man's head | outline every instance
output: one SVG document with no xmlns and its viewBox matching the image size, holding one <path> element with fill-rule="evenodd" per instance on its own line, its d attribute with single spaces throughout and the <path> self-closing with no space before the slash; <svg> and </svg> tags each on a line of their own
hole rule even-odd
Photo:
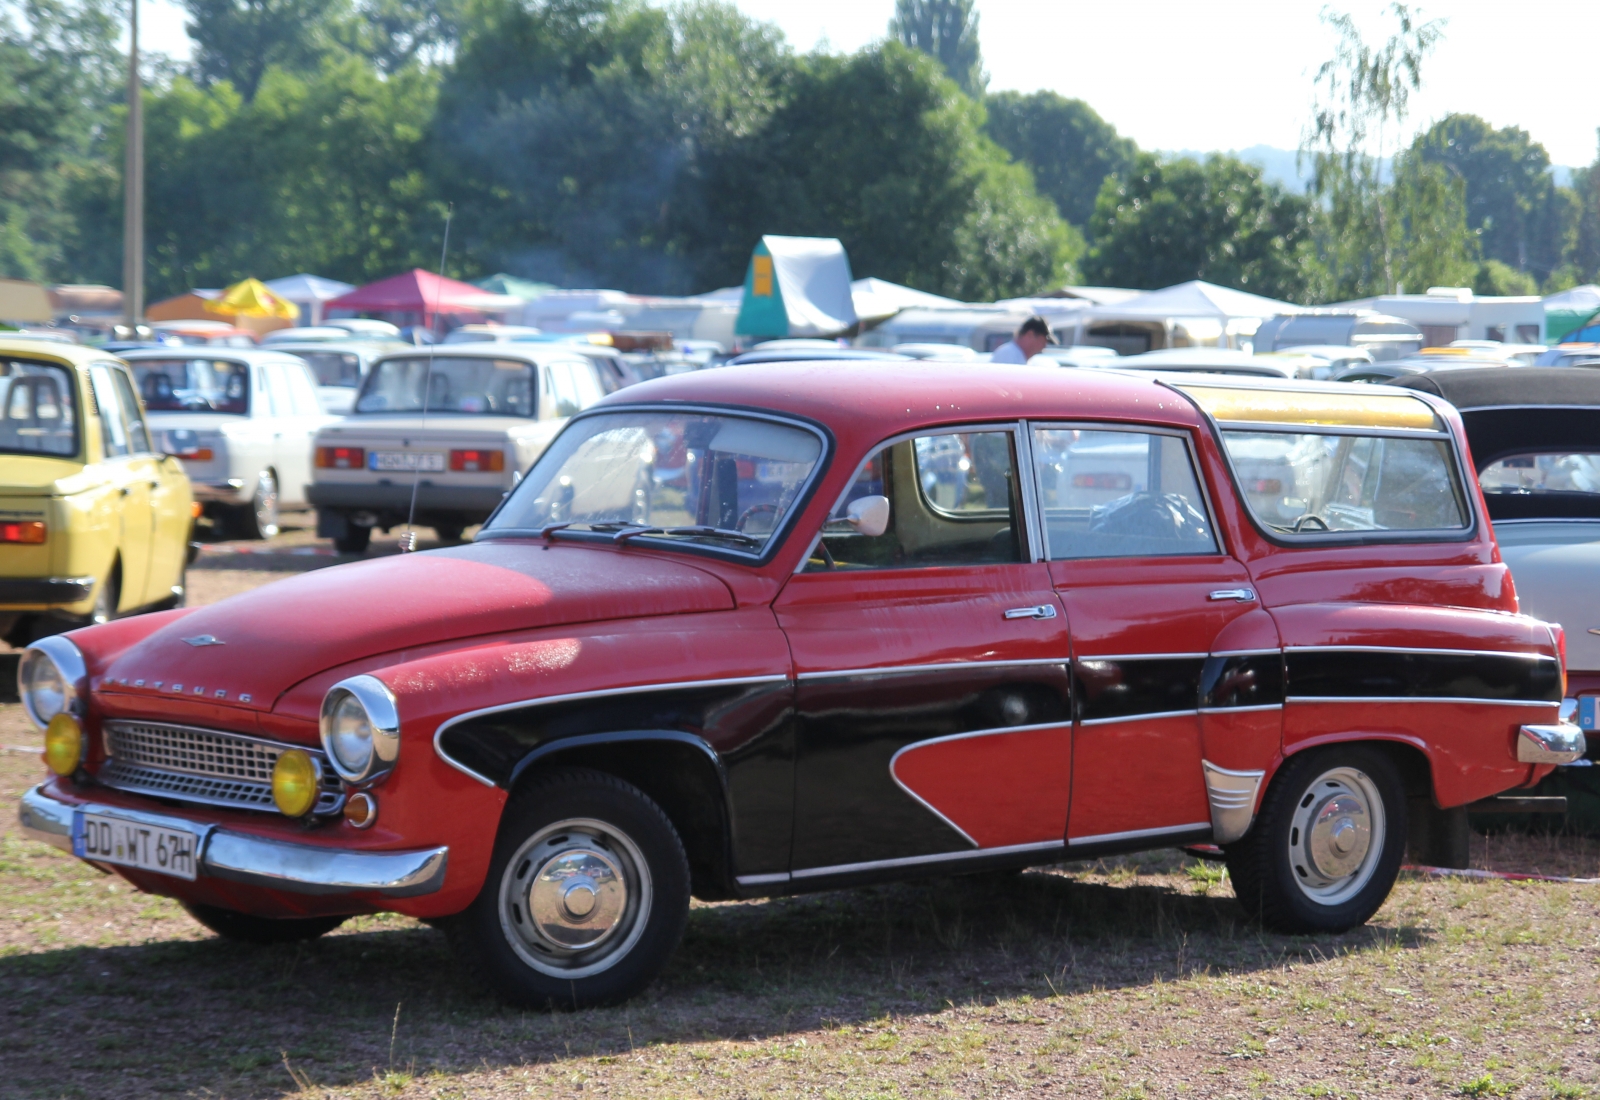
<svg viewBox="0 0 1600 1100">
<path fill-rule="evenodd" d="M 1015 341 L 1028 357 L 1038 356 L 1049 342 L 1050 332 L 1047 322 L 1041 316 L 1032 316 L 1023 322 L 1017 331 Z"/>
</svg>

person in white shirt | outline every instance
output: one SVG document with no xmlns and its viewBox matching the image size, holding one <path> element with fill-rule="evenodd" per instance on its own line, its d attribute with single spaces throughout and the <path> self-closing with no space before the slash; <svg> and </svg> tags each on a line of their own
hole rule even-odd
<svg viewBox="0 0 1600 1100">
<path fill-rule="evenodd" d="M 1013 339 L 995 349 L 991 356 L 991 363 L 1025 364 L 1035 356 L 1039 355 L 1050 340 L 1050 331 L 1047 323 L 1041 316 L 1031 316 L 1022 323 Z"/>
</svg>

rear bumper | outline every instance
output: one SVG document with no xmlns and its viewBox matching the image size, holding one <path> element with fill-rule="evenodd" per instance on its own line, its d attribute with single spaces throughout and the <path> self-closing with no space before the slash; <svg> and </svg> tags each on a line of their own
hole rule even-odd
<svg viewBox="0 0 1600 1100">
<path fill-rule="evenodd" d="M 408 484 L 324 483 L 312 483 L 306 487 L 308 500 L 316 508 L 325 510 L 360 511 L 406 515 L 411 508 L 413 488 Z M 425 481 L 416 487 L 416 509 L 419 514 L 447 514 L 484 519 L 496 508 L 507 491 L 504 486 L 481 486 L 461 487 L 430 484 Z"/>
<path fill-rule="evenodd" d="M 0 578 L 0 605 L 69 605 L 79 603 L 89 598 L 93 591 L 96 578 L 90 577 Z"/>
<path fill-rule="evenodd" d="M 202 831 L 198 859 L 199 875 L 294 893 L 318 895 L 379 895 L 398 899 L 434 893 L 443 887 L 448 859 L 448 847 L 401 851 L 357 851 L 268 839 L 168 815 L 94 804 L 70 805 L 48 796 L 40 786 L 25 792 L 18 813 L 25 834 L 73 854 L 73 824 L 75 811 L 99 813 L 158 828 L 173 827 Z"/>
</svg>

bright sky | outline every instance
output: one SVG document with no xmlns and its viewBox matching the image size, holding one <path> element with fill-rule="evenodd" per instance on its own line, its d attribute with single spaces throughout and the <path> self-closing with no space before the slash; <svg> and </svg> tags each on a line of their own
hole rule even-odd
<svg viewBox="0 0 1600 1100">
<path fill-rule="evenodd" d="M 1147 149 L 1231 150 L 1259 144 L 1295 149 L 1307 119 L 1314 72 L 1332 53 L 1334 39 L 1318 18 L 1325 5 L 1353 14 L 1370 41 L 1381 41 L 1393 26 L 1378 0 L 1141 0 L 1130 3 L 1082 0 L 978 0 L 981 40 L 991 90 L 1050 91 L 1085 100 L 1118 129 Z M 1600 4 L 1589 0 L 1451 0 L 1421 4 L 1423 16 L 1447 18 L 1445 38 L 1425 66 L 1423 93 L 1413 100 L 1411 121 L 1417 129 L 1451 111 L 1478 114 L 1496 126 L 1519 125 L 1546 146 L 1554 163 L 1580 167 L 1595 160 L 1600 108 L 1582 46 L 1600 38 Z M 825 44 L 835 51 L 854 51 L 885 35 L 894 0 L 733 0 L 748 15 L 777 24 L 798 50 Z M 190 51 L 180 8 L 170 0 L 143 0 L 143 47 L 186 58 Z"/>
</svg>

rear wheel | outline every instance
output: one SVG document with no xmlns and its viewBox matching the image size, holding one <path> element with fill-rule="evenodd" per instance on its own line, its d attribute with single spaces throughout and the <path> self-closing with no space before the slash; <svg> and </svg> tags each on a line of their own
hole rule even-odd
<svg viewBox="0 0 1600 1100">
<path fill-rule="evenodd" d="M 221 937 L 234 941 L 263 945 L 303 941 L 317 938 L 338 927 L 347 920 L 347 916 L 328 916 L 293 918 L 265 918 L 198 903 L 184 902 L 183 907 L 198 922 Z"/>
<path fill-rule="evenodd" d="M 508 806 L 485 885 L 471 907 L 448 925 L 463 960 L 507 1001 L 528 1007 L 573 1009 L 621 1002 L 641 991 L 659 973 L 682 936 L 689 906 L 689 874 L 685 852 L 674 828 L 660 808 L 638 789 L 607 774 L 583 769 L 564 769 L 549 773 L 522 790 Z"/>
<path fill-rule="evenodd" d="M 1407 832 L 1405 791 L 1390 757 L 1366 745 L 1335 746 L 1292 756 L 1272 782 L 1254 826 L 1244 838 L 1224 849 L 1237 897 L 1246 910 L 1271 929 L 1292 933 L 1338 933 L 1364 923 L 1377 911 L 1393 888 L 1403 857 Z"/>
<path fill-rule="evenodd" d="M 366 552 L 370 543 L 372 528 L 349 524 L 344 535 L 334 538 L 334 544 L 337 551 L 342 554 L 362 554 Z"/>
<path fill-rule="evenodd" d="M 279 498 L 277 481 L 271 470 L 264 470 L 259 473 L 250 503 L 237 511 L 234 517 L 235 537 L 254 540 L 270 539 L 279 533 Z"/>
</svg>

